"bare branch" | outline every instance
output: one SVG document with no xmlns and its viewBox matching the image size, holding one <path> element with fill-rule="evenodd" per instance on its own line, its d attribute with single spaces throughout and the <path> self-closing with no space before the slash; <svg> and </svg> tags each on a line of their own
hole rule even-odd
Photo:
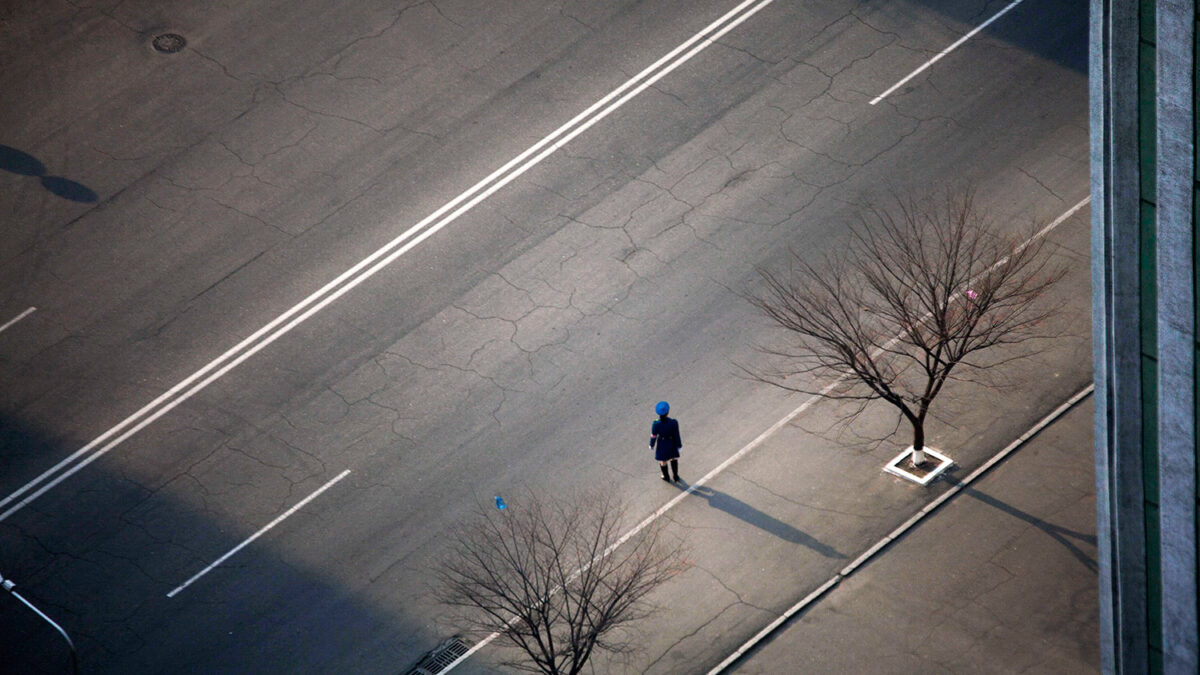
<svg viewBox="0 0 1200 675">
<path fill-rule="evenodd" d="M 851 230 L 848 246 L 813 266 L 793 250 L 790 270 L 783 274 L 761 269 L 762 291 L 746 298 L 786 336 L 781 345 L 758 348 L 766 358 L 763 365 L 739 366 L 745 375 L 774 386 L 835 399 L 887 401 L 913 426 L 914 448 L 924 447 L 924 425 L 930 406 L 950 380 L 968 379 L 955 374 L 956 369 L 990 369 L 1034 353 L 1025 343 L 1054 336 L 1044 329 L 1060 308 L 1042 301 L 1048 290 L 1065 276 L 1067 269 L 1049 256 L 1036 226 L 1013 237 L 1001 231 L 977 206 L 971 189 L 959 189 L 918 197 L 893 196 L 886 207 L 867 207 Z M 989 361 L 972 359 L 980 351 L 1020 345 L 1022 351 Z"/>
<path fill-rule="evenodd" d="M 434 572 L 439 600 L 452 608 L 463 629 L 482 634 L 498 633 L 521 655 L 506 665 L 518 670 L 550 674 L 580 672 L 594 651 L 627 652 L 635 644 L 622 633 L 626 626 L 649 615 L 644 596 L 683 569 L 680 545 L 665 542 L 658 524 L 651 525 L 619 547 L 615 546 L 623 532 L 624 509 L 610 492 L 591 491 L 564 499 L 543 499 L 530 491 L 503 512 L 478 504 L 468 521 L 453 531 L 453 547 Z"/>
</svg>

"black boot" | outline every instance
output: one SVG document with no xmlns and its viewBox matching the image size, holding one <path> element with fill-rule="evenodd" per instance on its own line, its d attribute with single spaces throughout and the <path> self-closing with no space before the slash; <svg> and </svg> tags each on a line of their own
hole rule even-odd
<svg viewBox="0 0 1200 675">
<path fill-rule="evenodd" d="M 678 471 L 678 459 L 671 459 L 670 462 L 671 468 L 674 475 L 674 481 L 679 483 L 681 479 L 680 479 Z M 664 467 L 664 474 L 666 473 L 666 469 Z"/>
<path fill-rule="evenodd" d="M 668 473 L 668 469 L 666 465 L 660 465 L 662 476 L 662 480 L 667 482 L 671 482 L 670 477 Z"/>
</svg>

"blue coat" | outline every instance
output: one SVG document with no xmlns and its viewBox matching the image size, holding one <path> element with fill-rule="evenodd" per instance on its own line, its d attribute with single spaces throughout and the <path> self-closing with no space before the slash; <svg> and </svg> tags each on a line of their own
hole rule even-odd
<svg viewBox="0 0 1200 675">
<path fill-rule="evenodd" d="M 683 446 L 677 420 L 664 416 L 652 423 L 650 447 L 655 449 L 655 460 L 664 461 L 680 457 L 679 449 Z"/>
</svg>

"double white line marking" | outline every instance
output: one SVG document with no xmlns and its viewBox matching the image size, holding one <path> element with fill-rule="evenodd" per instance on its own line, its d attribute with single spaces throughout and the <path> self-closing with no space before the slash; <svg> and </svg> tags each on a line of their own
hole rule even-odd
<svg viewBox="0 0 1200 675">
<path fill-rule="evenodd" d="M 170 389 L 57 464 L 0 501 L 1 522 L 131 437 L 362 283 L 558 150 L 659 80 L 679 67 L 774 0 L 745 0 L 715 21 L 492 173 L 380 248 Z"/>
</svg>

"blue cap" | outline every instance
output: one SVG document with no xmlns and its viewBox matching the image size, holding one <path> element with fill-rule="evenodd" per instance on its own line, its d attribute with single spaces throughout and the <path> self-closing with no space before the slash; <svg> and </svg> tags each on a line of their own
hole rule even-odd
<svg viewBox="0 0 1200 675">
<path fill-rule="evenodd" d="M 670 408 L 669 404 L 665 401 L 661 401 L 656 404 L 655 410 L 658 415 L 665 415 L 669 413 Z"/>
</svg>

